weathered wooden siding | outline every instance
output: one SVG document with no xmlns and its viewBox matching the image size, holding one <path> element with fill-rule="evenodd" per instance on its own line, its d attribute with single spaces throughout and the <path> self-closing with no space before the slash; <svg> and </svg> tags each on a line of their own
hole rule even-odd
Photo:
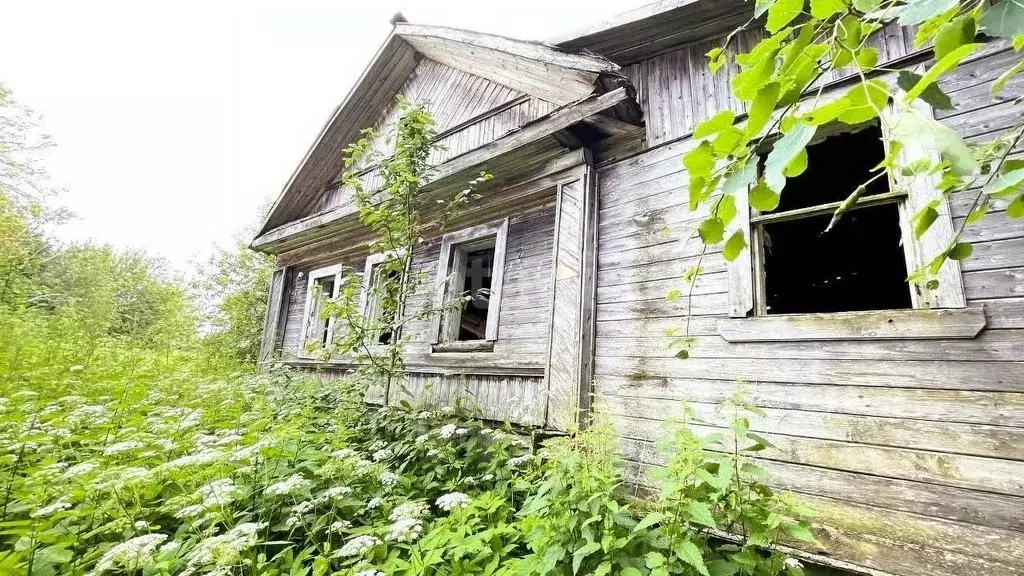
<svg viewBox="0 0 1024 576">
<path fill-rule="evenodd" d="M 523 424 L 543 424 L 546 393 L 544 374 L 547 352 L 554 231 L 554 188 L 529 202 L 532 209 L 511 216 L 506 251 L 504 285 L 499 317 L 498 336 L 492 352 L 431 353 L 429 341 L 430 320 L 410 322 L 405 333 L 414 337 L 406 346 L 406 365 L 410 372 L 406 386 L 412 391 L 423 391 L 428 382 L 433 383 L 423 400 L 442 403 L 467 392 L 488 419 L 512 421 Z M 294 360 L 300 353 L 300 334 L 305 303 L 308 270 L 340 262 L 337 257 L 326 261 L 318 260 L 296 266 L 288 300 L 288 310 L 284 326 L 283 357 Z M 425 298 L 432 298 L 441 239 L 434 239 L 416 252 L 412 266 L 414 270 L 427 273 L 428 281 L 409 299 L 408 309 L 413 310 L 422 305 Z M 340 259 L 341 263 L 361 269 L 366 255 Z M 395 403 L 408 397 L 399 390 L 390 396 L 390 402 Z M 506 400 L 496 400 L 495 394 L 509 396 Z"/>
<path fill-rule="evenodd" d="M 697 124 L 723 110 L 732 110 L 738 113 L 746 112 L 744 104 L 732 97 L 729 87 L 733 76 L 739 72 L 739 68 L 731 64 L 712 75 L 708 69 L 706 53 L 715 47 L 722 47 L 725 36 L 686 45 L 624 67 L 623 72 L 637 88 L 637 97 L 644 111 L 648 145 L 653 146 L 681 137 L 692 132 Z M 895 60 L 913 52 L 914 30 L 891 24 L 869 40 L 868 46 L 878 49 L 880 63 Z M 727 53 L 734 54 L 747 52 L 764 36 L 763 28 L 754 28 L 736 35 L 727 47 Z M 834 81 L 853 74 L 853 70 L 830 71 L 819 80 L 823 83 Z"/>
<path fill-rule="evenodd" d="M 554 110 L 555 105 L 539 99 L 527 96 L 511 88 L 428 59 L 423 58 L 399 92 L 410 101 L 426 103 L 436 122 L 440 149 L 434 151 L 430 160 L 432 164 L 437 165 L 494 140 L 521 126 Z M 396 104 L 388 108 L 372 126 L 380 135 L 372 144 L 373 149 L 386 153 L 393 145 L 393 140 L 388 141 L 400 114 Z M 351 192 L 340 187 L 332 187 L 325 192 L 310 214 L 333 208 L 351 200 Z M 382 183 L 379 172 L 371 170 L 362 178 L 366 189 L 374 189 Z"/>
<path fill-rule="evenodd" d="M 838 341 L 727 343 L 717 334 L 717 321 L 728 314 L 727 276 L 722 256 L 714 250 L 702 258 L 704 270 L 689 300 L 665 301 L 670 288 L 686 289 L 681 275 L 700 258 L 701 242 L 690 238 L 701 216 L 687 211 L 687 178 L 679 159 L 692 143 L 684 138 L 603 168 L 598 177 L 600 195 L 595 386 L 600 400 L 623 435 L 622 451 L 639 475 L 662 462 L 652 441 L 664 432 L 662 422 L 679 414 L 680 402 L 686 400 L 717 429 L 727 420 L 716 407 L 734 393 L 736 380 L 746 380 L 752 402 L 764 408 L 769 417 L 752 425 L 779 447 L 761 454 L 775 485 L 793 491 L 817 510 L 817 535 L 829 555 L 877 570 L 904 575 L 1024 574 L 1024 361 L 1024 237 L 1018 224 L 1005 217 L 1005 202 L 967 233 L 976 244 L 973 256 L 961 263 L 968 304 L 985 306 L 988 327 L 976 338 L 965 340 Z M 708 77 L 688 69 L 707 46 L 662 55 L 636 66 L 652 144 L 687 135 L 696 122 L 734 104 L 714 86 L 706 92 Z M 1001 99 L 988 95 L 994 77 L 1020 56 L 990 48 L 987 55 L 968 63 L 943 85 L 956 105 L 938 116 L 972 142 L 983 142 L 1021 119 L 1021 110 L 1009 101 L 1023 92 L 1019 79 Z M 684 327 L 688 306 L 693 314 L 688 330 L 699 339 L 687 361 L 674 359 L 664 330 Z M 951 199 L 954 222 L 960 224 L 974 199 L 973 190 Z M 882 37 L 892 56 L 909 48 L 906 37 Z M 682 73 L 692 84 L 678 89 Z"/>
</svg>

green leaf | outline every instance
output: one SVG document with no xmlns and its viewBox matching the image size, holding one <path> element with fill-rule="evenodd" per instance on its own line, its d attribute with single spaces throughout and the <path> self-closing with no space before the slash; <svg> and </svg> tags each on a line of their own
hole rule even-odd
<svg viewBox="0 0 1024 576">
<path fill-rule="evenodd" d="M 726 64 L 726 58 L 725 51 L 719 47 L 715 47 L 705 54 L 708 59 L 708 65 L 712 74 L 714 74 L 722 67 Z"/>
<path fill-rule="evenodd" d="M 723 195 L 720 199 L 714 214 L 718 218 L 727 226 L 735 217 L 737 214 L 737 209 L 735 203 L 735 197 L 731 195 Z"/>
<path fill-rule="evenodd" d="M 758 443 L 768 448 L 777 449 L 775 445 L 762 436 L 756 433 L 748 432 L 747 435 L 750 438 L 754 440 Z"/>
<path fill-rule="evenodd" d="M 698 227 L 698 233 L 704 244 L 710 245 L 718 243 L 722 241 L 724 234 L 724 225 L 720 219 L 716 218 L 707 218 Z"/>
<path fill-rule="evenodd" d="M 601 544 L 598 542 L 589 542 L 575 551 L 573 555 L 573 574 L 577 574 L 584 559 L 591 554 L 601 549 Z"/>
<path fill-rule="evenodd" d="M 730 262 L 735 261 L 742 251 L 747 246 L 743 231 L 737 229 L 727 240 L 723 249 L 723 257 Z"/>
<path fill-rule="evenodd" d="M 913 219 L 914 223 L 914 231 L 915 237 L 920 238 L 938 218 L 939 214 L 935 208 L 929 205 L 927 206 L 916 214 Z"/>
<path fill-rule="evenodd" d="M 612 569 L 612 564 L 608 561 L 604 561 L 593 572 L 592 576 L 604 576 L 610 573 Z M 495 560 L 499 559 L 496 555 Z"/>
<path fill-rule="evenodd" d="M 976 35 L 976 22 L 972 14 L 966 14 L 947 23 L 940 27 L 935 40 L 935 57 L 938 61 L 961 46 L 972 43 Z"/>
<path fill-rule="evenodd" d="M 807 144 L 814 136 L 816 128 L 803 122 L 798 122 L 781 138 L 774 145 L 765 162 L 764 180 L 770 188 L 776 192 L 781 192 L 786 182 L 782 172 L 785 168 Z"/>
<path fill-rule="evenodd" d="M 713 170 L 715 162 L 714 150 L 711 144 L 707 141 L 703 141 L 696 147 L 685 154 L 682 159 L 683 164 L 691 175 L 701 175 L 710 174 Z"/>
<path fill-rule="evenodd" d="M 952 8 L 958 3 L 958 0 L 908 0 L 905 8 L 900 12 L 899 23 L 904 26 L 909 26 L 919 24 Z"/>
<path fill-rule="evenodd" d="M 706 120 L 698 125 L 693 133 L 693 138 L 702 138 L 714 134 L 732 126 L 736 115 L 732 110 L 725 110 Z"/>
<path fill-rule="evenodd" d="M 812 16 L 817 19 L 822 20 L 826 19 L 837 13 L 844 11 L 848 4 L 842 0 L 810 0 Z"/>
<path fill-rule="evenodd" d="M 797 177 L 805 171 L 808 165 L 808 156 L 806 148 L 798 153 L 796 157 L 787 165 L 783 172 L 784 175 L 788 178 Z"/>
<path fill-rule="evenodd" d="M 760 134 L 770 120 L 773 112 L 779 99 L 780 91 L 780 86 L 778 82 L 769 82 L 758 90 L 751 104 L 746 123 L 746 134 L 748 138 L 752 138 Z"/>
<path fill-rule="evenodd" d="M 886 84 L 878 79 L 873 79 L 863 83 L 859 83 L 849 90 L 845 96 L 851 106 L 837 116 L 840 121 L 850 125 L 860 124 L 876 117 L 886 108 L 890 96 Z"/>
<path fill-rule="evenodd" d="M 620 574 L 622 576 L 644 576 L 637 568 L 631 567 L 625 567 L 621 569 Z"/>
<path fill-rule="evenodd" d="M 718 133 L 713 142 L 713 146 L 716 153 L 722 156 L 731 155 L 745 142 L 745 135 L 744 131 L 734 127 L 728 127 Z"/>
<path fill-rule="evenodd" d="M 666 296 L 666 301 L 673 302 L 677 300 L 682 296 L 682 292 L 678 289 L 670 289 Z"/>
<path fill-rule="evenodd" d="M 667 561 L 664 555 L 656 551 L 650 551 L 645 556 L 645 566 L 652 569 L 667 565 Z"/>
<path fill-rule="evenodd" d="M 731 576 L 737 572 L 740 567 L 739 565 L 724 559 L 717 559 L 707 564 L 707 567 L 711 576 Z"/>
<path fill-rule="evenodd" d="M 904 101 L 909 103 L 922 94 L 926 88 L 935 82 L 944 73 L 956 67 L 961 61 L 983 45 L 982 43 L 973 43 L 961 46 L 952 51 L 931 67 L 924 76 L 905 96 Z"/>
<path fill-rule="evenodd" d="M 857 64 L 860 69 L 865 70 L 874 68 L 878 64 L 879 58 L 879 53 L 877 49 L 872 47 L 868 47 L 863 49 L 857 54 L 856 59 Z"/>
<path fill-rule="evenodd" d="M 723 195 L 730 196 L 747 187 L 754 184 L 757 178 L 757 170 L 758 158 L 756 155 L 747 159 L 745 164 L 738 170 L 732 173 L 724 182 L 722 188 Z"/>
<path fill-rule="evenodd" d="M 714 528 L 718 525 L 711 513 L 710 509 L 706 503 L 696 500 L 690 500 L 687 506 L 687 510 L 691 521 L 695 523 Z"/>
<path fill-rule="evenodd" d="M 749 205 L 753 208 L 762 212 L 770 212 L 778 207 L 780 199 L 780 195 L 769 187 L 762 179 L 750 190 L 748 199 Z"/>
<path fill-rule="evenodd" d="M 928 150 L 940 152 L 945 159 L 949 161 L 950 167 L 955 174 L 962 176 L 970 175 L 978 168 L 973 153 L 960 136 L 949 127 L 929 116 L 922 114 L 918 111 L 912 109 L 904 112 L 891 128 L 890 133 L 891 138 L 905 146 L 913 146 Z"/>
<path fill-rule="evenodd" d="M 984 186 L 983 191 L 992 196 L 998 197 L 1014 190 L 1024 181 L 1024 168 L 1019 168 L 998 174 L 994 177 Z"/>
<path fill-rule="evenodd" d="M 768 18 L 766 26 L 767 30 L 772 34 L 774 34 L 786 26 L 802 13 L 804 5 L 804 0 L 776 0 L 768 10 Z"/>
<path fill-rule="evenodd" d="M 839 97 L 808 112 L 803 115 L 803 120 L 808 123 L 814 126 L 818 126 L 830 123 L 835 120 L 851 106 L 850 100 L 845 97 Z"/>
<path fill-rule="evenodd" d="M 704 562 L 702 553 L 698 547 L 692 542 L 688 540 L 684 540 L 675 547 L 674 551 L 680 559 L 691 566 L 704 576 L 710 576 L 707 568 Z"/>
<path fill-rule="evenodd" d="M 1007 83 L 1015 76 L 1024 71 L 1024 60 L 1022 60 L 1001 74 L 993 84 L 990 92 L 994 95 L 998 95 L 1004 90 Z"/>
<path fill-rule="evenodd" d="M 921 98 L 934 108 L 949 110 L 954 108 L 950 98 L 939 88 L 937 84 L 930 84 L 921 94 Z M 898 86 L 906 92 L 910 92 L 922 79 L 922 76 L 913 72 L 904 70 L 899 73 L 897 82 Z"/>
<path fill-rule="evenodd" d="M 795 539 L 806 542 L 816 542 L 816 540 L 808 527 L 802 524 L 793 523 L 786 526 L 785 529 L 788 534 Z"/>
<path fill-rule="evenodd" d="M 763 14 L 769 10 L 776 0 L 756 0 L 755 6 L 754 17 L 759 19 Z"/>
<path fill-rule="evenodd" d="M 981 26 L 988 35 L 1006 38 L 1014 38 L 1024 34 L 1024 0 L 1004 0 L 987 9 L 980 20 Z"/>
<path fill-rule="evenodd" d="M 1017 196 L 1008 206 L 1006 212 L 1007 216 L 1017 219 L 1024 218 L 1024 194 Z"/>
<path fill-rule="evenodd" d="M 958 242 L 949 250 L 948 255 L 949 258 L 955 260 L 963 260 L 969 257 L 973 252 L 973 247 L 971 243 Z"/>
<path fill-rule="evenodd" d="M 688 359 L 690 355 L 688 349 L 682 348 L 675 353 L 675 358 L 683 360 Z"/>
</svg>

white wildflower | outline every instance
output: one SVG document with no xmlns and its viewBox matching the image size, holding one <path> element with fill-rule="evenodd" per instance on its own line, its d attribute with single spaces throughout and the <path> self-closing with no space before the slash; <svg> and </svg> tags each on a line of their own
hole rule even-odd
<svg viewBox="0 0 1024 576">
<path fill-rule="evenodd" d="M 389 471 L 385 471 L 380 474 L 379 479 L 383 487 L 388 488 L 394 487 L 399 482 L 399 476 Z"/>
<path fill-rule="evenodd" d="M 418 445 L 422 445 L 424 444 L 429 440 L 430 436 L 429 434 L 424 434 L 419 436 L 415 439 L 415 443 Z"/>
<path fill-rule="evenodd" d="M 342 460 L 359 455 L 355 450 L 349 448 L 345 448 L 333 452 L 329 455 L 333 458 Z"/>
<path fill-rule="evenodd" d="M 451 424 L 447 424 L 438 430 L 438 435 L 440 438 L 447 439 L 453 437 L 458 429 L 457 425 Z"/>
<path fill-rule="evenodd" d="M 218 450 L 204 450 L 200 452 L 183 456 L 176 459 L 163 465 L 162 468 L 183 468 L 193 466 L 204 466 L 215 462 L 223 457 L 224 453 Z"/>
<path fill-rule="evenodd" d="M 382 440 L 378 440 L 371 444 L 370 449 L 375 451 L 378 450 L 385 448 L 387 446 L 387 442 Z"/>
<path fill-rule="evenodd" d="M 197 504 L 193 505 L 187 506 L 179 510 L 175 515 L 176 518 L 181 519 L 193 518 L 203 513 L 206 509 L 202 504 Z"/>
<path fill-rule="evenodd" d="M 513 468 L 518 468 L 524 464 L 530 462 L 532 459 L 532 455 L 528 454 L 526 454 L 516 457 L 510 458 L 507 462 L 508 467 Z"/>
<path fill-rule="evenodd" d="M 335 486 L 324 491 L 318 501 L 324 502 L 329 500 L 338 501 L 342 500 L 347 495 L 353 492 L 353 489 L 347 486 Z"/>
<path fill-rule="evenodd" d="M 329 531 L 333 533 L 341 533 L 348 529 L 352 526 L 351 522 L 343 520 L 339 520 L 332 523 L 329 528 Z"/>
<path fill-rule="evenodd" d="M 299 525 L 301 521 L 300 517 L 293 516 L 289 516 L 284 523 L 287 528 L 293 528 Z"/>
<path fill-rule="evenodd" d="M 374 452 L 371 456 L 372 460 L 377 462 L 388 459 L 392 456 L 392 450 L 384 448 Z"/>
<path fill-rule="evenodd" d="M 444 511 L 450 511 L 455 509 L 468 507 L 473 500 L 466 494 L 459 492 L 453 492 L 440 496 L 436 501 L 436 505 Z"/>
<path fill-rule="evenodd" d="M 170 439 L 166 438 L 162 438 L 155 441 L 153 443 L 165 451 L 170 451 L 175 447 L 175 443 Z"/>
<path fill-rule="evenodd" d="M 158 547 L 169 537 L 164 534 L 154 533 L 136 537 L 116 545 L 108 550 L 97 562 L 92 573 L 98 575 L 111 570 L 120 569 L 130 573 L 149 565 L 154 561 L 154 555 Z"/>
<path fill-rule="evenodd" d="M 57 512 L 71 508 L 71 504 L 61 499 L 47 506 L 38 509 L 31 513 L 31 518 L 42 518 L 51 516 Z"/>
<path fill-rule="evenodd" d="M 302 501 L 292 507 L 293 513 L 298 514 L 304 514 L 314 509 L 314 504 L 309 501 Z"/>
<path fill-rule="evenodd" d="M 232 502 L 239 493 L 239 489 L 235 484 L 233 480 L 228 478 L 213 481 L 197 489 L 196 495 L 204 500 L 202 504 L 204 508 L 210 508 L 218 506 L 224 506 Z"/>
<path fill-rule="evenodd" d="M 372 569 L 368 570 L 364 570 L 356 573 L 354 576 L 385 576 L 387 575 L 383 572 L 377 570 Z"/>
<path fill-rule="evenodd" d="M 404 519 L 413 518 L 423 518 L 429 514 L 429 508 L 426 503 L 420 502 L 406 502 L 396 507 L 388 518 L 393 522 Z"/>
<path fill-rule="evenodd" d="M 371 510 L 375 509 L 379 507 L 383 504 L 383 500 L 379 497 L 375 497 L 369 501 L 366 505 L 366 510 Z"/>
<path fill-rule="evenodd" d="M 133 527 L 137 530 L 144 530 L 148 528 L 149 528 L 149 523 L 147 521 L 143 520 L 139 520 L 139 521 L 134 522 Z"/>
<path fill-rule="evenodd" d="M 381 543 L 379 539 L 373 536 L 363 535 L 351 539 L 339 550 L 338 554 L 344 557 L 361 556 L 375 546 Z"/>
<path fill-rule="evenodd" d="M 412 542 L 419 538 L 423 529 L 423 520 L 416 518 L 403 518 L 393 523 L 389 528 L 386 539 L 390 541 L 405 542 Z"/>
<path fill-rule="evenodd" d="M 299 474 L 294 474 L 286 479 L 271 485 L 264 491 L 268 495 L 287 495 L 306 488 L 312 484 L 311 482 Z"/>
<path fill-rule="evenodd" d="M 133 450 L 142 447 L 144 443 L 137 441 L 126 441 L 113 444 L 107 447 L 103 450 L 103 454 L 109 456 Z"/>
<path fill-rule="evenodd" d="M 188 564 L 181 576 L 188 576 L 195 573 L 199 568 L 211 566 L 216 567 L 222 567 L 236 565 L 242 560 L 242 552 L 257 544 L 257 533 L 265 527 L 266 523 L 243 523 L 236 526 L 223 535 L 209 537 L 198 543 L 188 554 Z"/>
<path fill-rule="evenodd" d="M 228 435 L 215 441 L 213 445 L 220 446 L 224 446 L 234 444 L 242 440 L 243 436 L 236 434 L 228 434 Z"/>
<path fill-rule="evenodd" d="M 176 541 L 170 541 L 160 547 L 159 552 L 163 553 L 170 552 L 176 550 L 181 546 L 180 542 Z"/>
<path fill-rule="evenodd" d="M 430 411 L 420 411 L 416 416 L 416 418 L 421 420 L 426 419 L 428 419 L 434 417 L 434 413 Z"/>
<path fill-rule="evenodd" d="M 793 568 L 795 569 L 802 568 L 802 563 L 798 559 L 794 558 L 786 558 L 784 561 L 784 565 L 789 568 Z"/>
</svg>

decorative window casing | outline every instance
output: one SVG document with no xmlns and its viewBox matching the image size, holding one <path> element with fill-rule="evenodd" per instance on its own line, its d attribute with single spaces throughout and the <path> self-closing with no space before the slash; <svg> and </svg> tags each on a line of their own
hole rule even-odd
<svg viewBox="0 0 1024 576">
<path fill-rule="evenodd" d="M 338 297 L 343 283 L 348 281 L 349 276 L 344 274 L 345 268 L 342 264 L 338 264 L 310 271 L 307 276 L 307 286 L 299 353 L 300 357 L 309 358 L 314 356 L 310 349 L 316 347 L 325 348 L 333 342 L 336 318 L 323 318 L 325 304 L 330 300 Z"/>
<path fill-rule="evenodd" d="M 497 340 L 509 220 L 505 218 L 447 234 L 442 237 L 439 259 L 435 305 L 445 312 L 435 316 L 431 331 L 431 342 L 433 351 L 490 351 Z M 463 307 L 450 305 L 455 300 L 468 293 L 476 296 Z"/>
<path fill-rule="evenodd" d="M 390 253 L 376 253 L 367 257 L 362 275 L 362 281 L 360 297 L 360 310 L 363 317 L 372 322 L 377 320 L 383 312 L 379 302 L 379 297 L 374 294 L 374 289 L 380 281 L 379 276 L 382 272 L 381 265 L 390 258 Z M 388 331 L 373 335 L 371 345 L 387 345 L 398 335 Z M 396 257 L 401 257 L 404 251 L 395 252 Z"/>
<path fill-rule="evenodd" d="M 935 198 L 937 176 L 918 175 L 904 176 L 897 170 L 888 185 L 888 191 L 862 196 L 854 209 L 844 214 L 845 219 L 859 211 L 895 204 L 898 217 L 898 239 L 905 261 L 906 271 L 912 272 L 926 265 L 945 249 L 954 232 L 947 202 L 942 200 L 938 209 L 939 217 L 921 238 L 915 238 L 911 219 L 916 212 Z M 735 261 L 728 263 L 729 297 L 729 315 L 737 318 L 768 315 L 765 275 L 765 228 L 775 223 L 833 213 L 839 202 L 831 202 L 786 212 L 780 211 L 765 214 L 743 209 L 731 224 L 731 229 L 743 229 L 750 240 L 751 249 L 744 251 Z M 910 293 L 908 310 L 964 308 L 966 304 L 959 263 L 951 259 L 946 261 L 938 275 L 938 286 L 933 288 L 917 284 L 906 284 Z M 933 151 L 906 147 L 900 153 L 899 162 L 905 165 L 917 159 L 926 157 L 937 163 L 940 159 Z M 888 142 L 886 131 L 896 120 L 896 110 L 890 104 L 880 125 L 883 142 Z M 848 130 L 830 130 L 822 126 L 812 146 L 830 137 Z M 737 206 L 747 206 L 746 190 L 737 194 Z M 933 114 L 927 104 L 917 101 L 920 113 Z M 831 313 L 844 311 L 840 303 Z M 806 266 L 816 266 L 812 260 Z"/>
</svg>

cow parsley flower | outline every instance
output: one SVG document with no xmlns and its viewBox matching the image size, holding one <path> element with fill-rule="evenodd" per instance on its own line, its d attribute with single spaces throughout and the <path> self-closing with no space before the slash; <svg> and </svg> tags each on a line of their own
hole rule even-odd
<svg viewBox="0 0 1024 576">
<path fill-rule="evenodd" d="M 507 461 L 508 468 L 518 468 L 524 464 L 532 460 L 533 456 L 529 454 L 525 454 L 520 456 L 511 458 Z"/>
<path fill-rule="evenodd" d="M 51 504 L 38 509 L 29 515 L 33 518 L 43 518 L 51 516 L 59 511 L 62 511 L 71 508 L 71 504 L 61 499 Z"/>
<path fill-rule="evenodd" d="M 420 502 L 406 502 L 396 507 L 392 512 L 389 518 L 393 523 L 403 519 L 414 518 L 423 518 L 429 514 L 429 508 L 426 503 Z"/>
<path fill-rule="evenodd" d="M 416 518 L 403 518 L 393 523 L 389 528 L 386 539 L 390 541 L 403 542 L 412 542 L 419 538 L 423 529 L 423 520 Z"/>
<path fill-rule="evenodd" d="M 418 445 L 423 445 L 429 440 L 430 436 L 429 434 L 423 434 L 415 438 L 415 443 Z"/>
<path fill-rule="evenodd" d="M 398 484 L 399 476 L 392 472 L 386 471 L 380 474 L 379 479 L 383 487 L 387 488 L 391 488 Z"/>
<path fill-rule="evenodd" d="M 221 459 L 225 454 L 218 450 L 204 450 L 193 454 L 185 455 L 163 465 L 162 468 L 169 468 L 169 469 L 208 465 Z"/>
<path fill-rule="evenodd" d="M 467 435 L 468 431 L 466 428 L 461 428 L 453 424 L 447 424 L 438 430 L 438 436 L 443 439 L 448 439 L 457 436 Z"/>
<path fill-rule="evenodd" d="M 455 509 L 463 508 L 467 507 L 471 504 L 472 500 L 468 495 L 460 492 L 453 492 L 440 496 L 436 501 L 436 505 L 441 509 L 445 511 L 451 511 Z"/>
<path fill-rule="evenodd" d="M 354 576 L 385 576 L 387 575 L 383 572 L 377 570 L 372 569 L 368 570 L 364 570 L 356 573 Z"/>
<path fill-rule="evenodd" d="M 113 444 L 108 446 L 103 450 L 103 454 L 107 456 L 113 455 L 133 450 L 142 447 L 143 443 L 136 441 L 126 441 Z"/>
<path fill-rule="evenodd" d="M 330 455 L 331 457 L 337 459 L 342 460 L 359 455 L 355 450 L 349 448 L 345 448 L 332 452 Z"/>
<path fill-rule="evenodd" d="M 173 515 L 179 519 L 186 519 L 195 517 L 202 513 L 207 509 L 201 504 L 197 504 L 193 505 L 187 506 L 179 510 Z"/>
<path fill-rule="evenodd" d="M 116 545 L 108 550 L 99 560 L 96 564 L 92 574 L 98 575 L 114 569 L 121 569 L 127 572 L 132 572 L 140 569 L 154 562 L 154 555 L 160 545 L 169 537 L 164 534 L 154 533 L 136 537 Z"/>
<path fill-rule="evenodd" d="M 376 462 L 388 459 L 392 456 L 392 450 L 385 448 L 376 451 L 371 455 L 371 459 Z"/>
<path fill-rule="evenodd" d="M 287 495 L 306 488 L 312 484 L 311 482 L 299 474 L 294 474 L 286 479 L 271 485 L 264 491 L 268 495 Z"/>
<path fill-rule="evenodd" d="M 343 520 L 339 520 L 332 523 L 329 528 L 329 531 L 333 533 L 341 533 L 347 529 L 351 528 L 352 524 L 350 521 Z"/>
<path fill-rule="evenodd" d="M 218 506 L 224 506 L 232 502 L 235 498 L 239 491 L 233 480 L 229 478 L 215 480 L 197 489 L 196 493 L 203 501 L 202 505 L 206 508 L 210 508 Z"/>
<path fill-rule="evenodd" d="M 326 489 L 318 499 L 321 502 L 325 502 L 329 500 L 338 501 L 342 500 L 347 495 L 353 492 L 353 489 L 347 486 L 337 486 Z"/>
<path fill-rule="evenodd" d="M 371 510 L 375 509 L 379 507 L 383 504 L 383 500 L 379 497 L 375 497 L 369 501 L 366 505 L 366 510 Z"/>
<path fill-rule="evenodd" d="M 381 543 L 380 539 L 373 536 L 363 535 L 351 539 L 342 546 L 338 553 L 339 555 L 344 557 L 361 556 L 371 549 Z"/>
<path fill-rule="evenodd" d="M 188 576 L 195 573 L 199 569 L 205 567 L 224 567 L 238 564 L 242 559 L 242 553 L 256 544 L 258 532 L 266 527 L 266 523 L 250 523 L 239 524 L 223 535 L 209 537 L 199 542 L 188 554 L 188 563 L 181 576 Z"/>
</svg>

